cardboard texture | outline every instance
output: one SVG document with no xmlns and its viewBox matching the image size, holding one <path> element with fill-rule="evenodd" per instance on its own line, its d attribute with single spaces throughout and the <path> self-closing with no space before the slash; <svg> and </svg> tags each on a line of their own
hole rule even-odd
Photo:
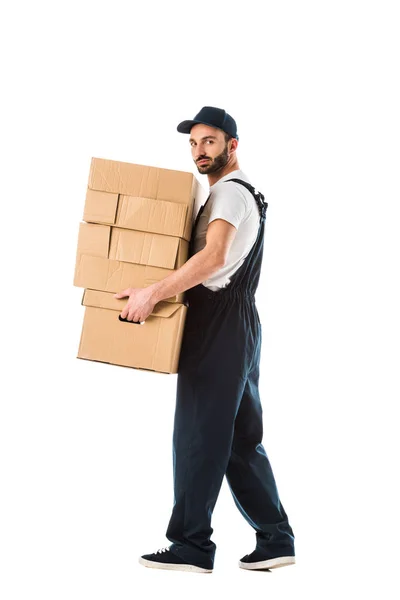
<svg viewBox="0 0 400 600">
<path fill-rule="evenodd" d="M 112 294 L 101 291 L 85 290 L 82 299 L 82 304 L 86 307 L 77 358 L 100 361 L 123 366 L 143 369 L 166 373 L 177 373 L 181 345 L 187 310 L 186 305 L 175 303 L 161 302 L 156 305 L 153 312 L 143 324 L 122 321 L 118 318 L 126 302 L 121 299 L 114 298 Z"/>
<path fill-rule="evenodd" d="M 119 321 L 118 317 L 129 298 L 117 299 L 112 295 L 129 287 L 146 287 L 162 280 L 187 261 L 194 211 L 207 197 L 194 175 L 190 173 L 92 157 L 83 215 L 84 223 L 80 223 L 73 285 L 85 288 L 82 304 L 86 306 L 78 354 L 79 358 L 168 373 L 176 373 L 187 307 L 184 303 L 184 292 L 157 304 L 153 312 L 142 325 Z"/>
<path fill-rule="evenodd" d="M 74 279 L 74 285 L 78 287 L 117 292 L 128 287 L 145 287 L 163 279 L 186 262 L 188 255 L 188 242 L 179 238 L 128 230 L 124 230 L 104 225 L 81 223 L 79 229 L 78 243 Z M 166 300 L 172 302 L 183 302 L 185 296 L 184 292 Z M 113 289 L 118 285 L 124 285 L 118 289 Z M 104 260 L 91 260 L 93 258 Z"/>
<path fill-rule="evenodd" d="M 159 267 L 172 270 L 180 268 L 188 259 L 188 242 L 180 238 L 169 236 L 130 230 L 98 224 L 81 223 L 79 229 L 77 256 L 84 254 L 139 264 Z"/>
<path fill-rule="evenodd" d="M 181 237 L 189 241 L 191 233 L 195 200 L 205 198 L 205 192 L 193 174 L 185 172 L 96 158 L 92 158 L 84 214 L 84 221 L 115 225 L 126 228 Z"/>
<path fill-rule="evenodd" d="M 81 254 L 78 258 L 75 271 L 74 286 L 97 290 L 117 293 L 129 287 L 146 287 L 154 283 L 163 279 L 174 271 L 166 269 L 144 265 L 139 265 L 85 254 Z M 184 302 L 184 292 L 166 300 L 170 302 Z"/>
<path fill-rule="evenodd" d="M 114 225 L 123 228 L 132 229 L 181 237 L 189 241 L 191 232 L 188 228 L 190 212 L 187 205 L 179 204 L 173 202 L 101 192 L 88 188 L 86 196 L 83 218 L 85 222 Z"/>
</svg>

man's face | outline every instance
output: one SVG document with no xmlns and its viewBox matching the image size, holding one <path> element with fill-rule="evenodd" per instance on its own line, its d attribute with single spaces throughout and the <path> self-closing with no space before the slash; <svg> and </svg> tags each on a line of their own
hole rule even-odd
<svg viewBox="0 0 400 600">
<path fill-rule="evenodd" d="M 221 130 L 202 124 L 196 124 L 191 129 L 189 142 L 191 146 L 192 157 L 198 169 L 199 173 L 204 174 L 214 173 L 222 168 L 228 163 L 229 157 L 228 150 L 229 142 L 226 144 L 224 134 Z"/>
</svg>

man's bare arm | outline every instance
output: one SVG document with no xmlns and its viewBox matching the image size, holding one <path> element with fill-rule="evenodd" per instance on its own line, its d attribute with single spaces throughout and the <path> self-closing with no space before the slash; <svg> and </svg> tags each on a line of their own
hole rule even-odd
<svg viewBox="0 0 400 600">
<path fill-rule="evenodd" d="M 233 225 L 222 219 L 216 219 L 210 223 L 207 230 L 206 245 L 203 249 L 195 254 L 181 267 L 162 280 L 150 286 L 153 292 L 153 298 L 156 302 L 172 297 L 193 287 L 203 282 L 220 269 L 225 263 L 228 252 L 237 230 Z"/>
</svg>

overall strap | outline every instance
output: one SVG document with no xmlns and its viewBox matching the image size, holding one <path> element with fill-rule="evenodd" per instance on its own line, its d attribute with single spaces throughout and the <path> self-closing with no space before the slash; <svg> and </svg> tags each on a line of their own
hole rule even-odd
<svg viewBox="0 0 400 600">
<path fill-rule="evenodd" d="M 266 211 L 269 203 L 265 201 L 264 195 L 260 192 L 255 190 L 255 188 L 249 183 L 243 180 L 235 178 L 233 178 L 225 181 L 233 181 L 241 184 L 245 187 L 251 192 L 255 199 L 259 209 L 261 219 L 263 222 L 266 218 Z"/>
</svg>

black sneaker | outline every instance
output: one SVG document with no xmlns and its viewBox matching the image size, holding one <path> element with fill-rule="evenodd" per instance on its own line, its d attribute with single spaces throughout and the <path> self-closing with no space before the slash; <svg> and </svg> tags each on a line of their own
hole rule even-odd
<svg viewBox="0 0 400 600">
<path fill-rule="evenodd" d="M 174 570 L 195 572 L 202 573 L 211 573 L 213 569 L 208 569 L 200 567 L 199 566 L 187 563 L 170 551 L 169 548 L 163 548 L 156 551 L 155 553 L 142 555 L 139 559 L 139 563 L 147 567 Z"/>
<path fill-rule="evenodd" d="M 295 564 L 295 556 L 290 555 L 286 556 L 280 556 L 272 558 L 266 558 L 266 554 L 261 552 L 261 551 L 257 549 L 250 554 L 243 557 L 239 562 L 239 567 L 245 569 L 253 570 L 264 569 L 270 569 Z"/>
</svg>

